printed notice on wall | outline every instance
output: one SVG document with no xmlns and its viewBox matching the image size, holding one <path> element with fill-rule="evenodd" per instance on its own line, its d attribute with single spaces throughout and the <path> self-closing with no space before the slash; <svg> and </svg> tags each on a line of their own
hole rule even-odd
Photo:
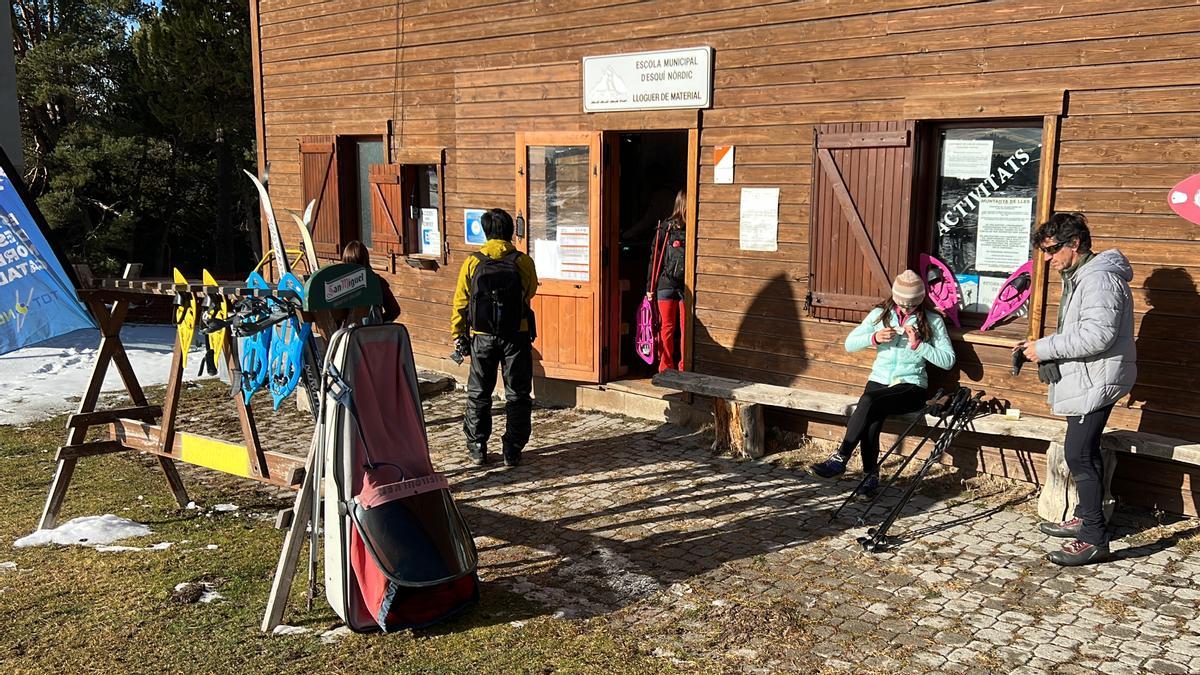
<svg viewBox="0 0 1200 675">
<path fill-rule="evenodd" d="M 434 208 L 423 208 L 420 210 L 421 254 L 426 255 L 436 256 L 441 254 L 441 240 L 438 222 L 438 210 Z"/>
<path fill-rule="evenodd" d="M 560 225 L 557 229 L 559 261 L 561 275 L 560 278 L 577 281 L 587 281 L 589 277 L 590 253 L 589 248 L 590 230 L 589 226 L 570 226 Z"/>
<path fill-rule="evenodd" d="M 979 271 L 1010 273 L 1029 259 L 1029 240 L 1033 214 L 1033 198 L 997 198 L 979 198 L 975 269 Z"/>
<path fill-rule="evenodd" d="M 987 178 L 991 172 L 993 145 L 993 140 L 976 140 L 948 139 L 944 141 L 943 150 L 942 176 L 961 179 L 982 178 Z"/>
<path fill-rule="evenodd" d="M 770 251 L 777 251 L 779 188 L 743 188 L 741 192 L 739 241 L 741 250 Z"/>
<path fill-rule="evenodd" d="M 734 181 L 734 146 L 716 146 L 714 149 L 714 183 L 719 184 L 732 184 Z"/>
<path fill-rule="evenodd" d="M 531 256 L 534 260 L 538 277 L 546 279 L 561 279 L 558 242 L 554 240 L 534 239 L 531 243 Z"/>
<path fill-rule="evenodd" d="M 979 300 L 982 306 L 980 312 L 985 312 L 989 310 L 996 300 L 999 293 L 1004 284 L 1005 278 L 1000 277 L 980 275 L 979 280 Z"/>
</svg>

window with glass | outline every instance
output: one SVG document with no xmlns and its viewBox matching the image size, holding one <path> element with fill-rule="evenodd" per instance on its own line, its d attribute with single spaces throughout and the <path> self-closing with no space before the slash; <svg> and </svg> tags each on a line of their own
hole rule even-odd
<svg viewBox="0 0 1200 675">
<path fill-rule="evenodd" d="M 373 140 L 357 139 L 352 141 L 353 146 L 355 175 L 352 183 L 355 187 L 354 194 L 355 201 L 351 211 L 357 219 L 356 227 L 352 229 L 357 232 L 357 238 L 369 248 L 373 246 L 373 235 L 375 227 L 371 199 L 371 188 L 369 180 L 369 167 L 373 164 L 380 164 L 385 162 L 384 144 L 382 140 Z"/>
<path fill-rule="evenodd" d="M 943 262 L 957 280 L 962 302 L 961 311 L 973 314 L 987 314 L 1008 277 L 1031 258 L 1030 238 L 1036 217 L 1042 152 L 1042 127 L 1040 120 L 1027 123 L 1011 123 L 1000 125 L 939 125 L 934 127 L 936 143 L 936 168 L 930 212 L 932 239 L 931 253 Z"/>
<path fill-rule="evenodd" d="M 528 234 L 530 255 L 534 258 L 540 278 L 588 282 L 590 275 L 590 239 L 589 146 L 528 146 Z"/>
</svg>

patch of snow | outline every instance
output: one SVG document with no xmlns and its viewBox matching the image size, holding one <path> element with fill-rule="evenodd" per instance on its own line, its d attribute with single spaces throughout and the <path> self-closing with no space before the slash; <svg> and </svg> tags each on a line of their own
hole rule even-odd
<svg viewBox="0 0 1200 675">
<path fill-rule="evenodd" d="M 521 628 L 525 626 L 527 622 L 518 620 L 510 621 L 510 626 L 517 628 Z"/>
<path fill-rule="evenodd" d="M 148 536 L 152 532 L 147 526 L 110 514 L 75 518 L 53 529 L 37 531 L 14 542 L 13 547 L 18 548 L 51 544 L 96 546 L 110 544 L 116 541 L 132 537 Z"/>
<path fill-rule="evenodd" d="M 327 644 L 332 644 L 352 634 L 352 631 L 346 626 L 340 626 L 337 628 L 323 632 L 320 637 L 322 643 Z"/>
<path fill-rule="evenodd" d="M 95 549 L 99 552 L 127 552 L 147 550 L 140 547 L 120 546 L 96 546 Z"/>
<path fill-rule="evenodd" d="M 219 549 L 219 545 L 214 544 L 210 544 L 205 547 L 208 550 L 215 550 Z"/>
<path fill-rule="evenodd" d="M 278 625 L 272 630 L 273 635 L 299 635 L 307 633 L 311 631 L 311 629 L 306 627 L 285 625 Z"/>
<path fill-rule="evenodd" d="M 100 341 L 100 332 L 94 329 L 83 329 L 0 356 L 0 425 L 27 424 L 70 411 L 76 407 L 78 397 L 89 381 Z M 164 384 L 169 374 L 176 329 L 173 325 L 149 325 L 127 324 L 121 331 L 122 342 L 142 386 Z M 124 391 L 118 368 L 109 367 L 102 388 L 103 392 Z M 198 363 L 203 356 L 204 347 L 192 346 L 189 361 Z M 227 378 L 225 371 L 220 370 L 221 379 Z M 198 344 L 203 335 L 197 330 Z"/>
<path fill-rule="evenodd" d="M 164 550 L 168 549 L 172 546 L 172 542 L 161 542 L 150 546 L 145 550 Z"/>
<path fill-rule="evenodd" d="M 209 582 L 183 582 L 176 585 L 173 589 L 178 592 L 193 584 L 199 585 L 202 589 L 201 595 L 197 602 L 206 603 L 211 603 L 224 597 L 215 590 L 215 585 Z"/>
<path fill-rule="evenodd" d="M 240 508 L 237 505 L 225 503 L 221 503 L 223 504 L 218 504 L 213 507 L 213 510 L 219 512 L 231 512 L 236 511 Z"/>
<path fill-rule="evenodd" d="M 196 510 L 198 507 L 194 501 L 189 501 L 185 508 L 188 510 Z"/>
<path fill-rule="evenodd" d="M 13 570 L 17 569 L 17 563 L 13 561 L 8 561 L 6 562 L 0 563 L 0 570 Z"/>
</svg>

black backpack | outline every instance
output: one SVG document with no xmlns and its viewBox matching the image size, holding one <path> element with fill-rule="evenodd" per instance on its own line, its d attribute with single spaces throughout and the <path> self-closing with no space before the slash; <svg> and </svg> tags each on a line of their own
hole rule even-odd
<svg viewBox="0 0 1200 675">
<path fill-rule="evenodd" d="M 468 308 L 468 318 L 470 326 L 474 331 L 503 337 L 513 337 L 519 332 L 521 323 L 527 312 L 522 281 L 517 264 L 520 252 L 515 250 L 498 259 L 494 259 L 480 252 L 473 253 L 479 262 L 473 271 Z"/>
</svg>

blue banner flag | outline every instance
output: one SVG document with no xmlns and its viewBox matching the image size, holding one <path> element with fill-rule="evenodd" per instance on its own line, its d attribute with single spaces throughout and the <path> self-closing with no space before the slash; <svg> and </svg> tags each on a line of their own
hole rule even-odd
<svg viewBox="0 0 1200 675">
<path fill-rule="evenodd" d="M 0 149 L 0 355 L 79 329 L 96 327 L 93 319 L 78 298 L 74 285 L 39 227 L 43 219 L 34 217 L 36 209 L 4 153 Z"/>
</svg>

